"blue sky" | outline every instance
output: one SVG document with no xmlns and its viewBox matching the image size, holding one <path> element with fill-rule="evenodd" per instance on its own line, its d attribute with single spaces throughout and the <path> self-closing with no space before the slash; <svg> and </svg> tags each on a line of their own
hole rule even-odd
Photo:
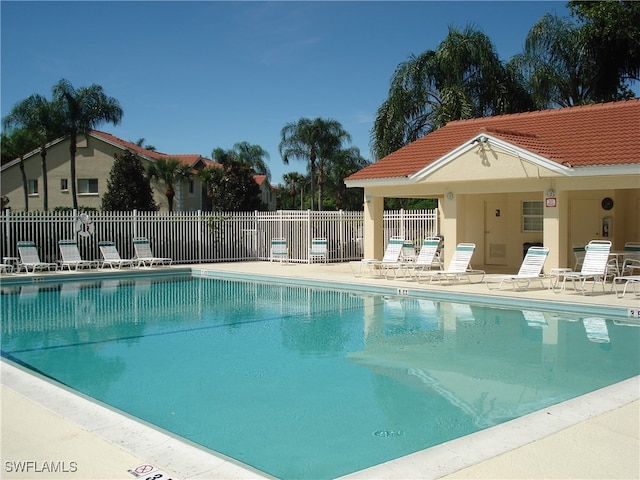
<svg viewBox="0 0 640 480">
<path fill-rule="evenodd" d="M 103 125 L 101 129 L 131 142 L 140 138 L 167 154 L 197 153 L 210 158 L 214 147 L 229 149 L 240 140 L 259 145 L 269 152 L 273 185 L 282 181 L 282 174 L 292 171 L 305 172 L 306 164 L 295 159 L 285 166 L 278 152 L 281 128 L 303 117 L 333 118 L 341 123 L 365 158 L 370 159 L 370 132 L 377 109 L 387 96 L 390 79 L 395 68 L 413 54 L 436 48 L 445 37 L 450 26 L 461 29 L 470 24 L 488 34 L 503 62 L 522 50 L 527 31 L 546 13 L 569 17 L 566 2 L 470 1 L 249 2 L 81 1 L 10 2 L 1 1 L 1 116 L 5 117 L 15 103 L 36 92 L 50 98 L 52 86 L 64 77 L 77 88 L 95 83 L 120 102 L 125 114 L 119 126 Z"/>
</svg>

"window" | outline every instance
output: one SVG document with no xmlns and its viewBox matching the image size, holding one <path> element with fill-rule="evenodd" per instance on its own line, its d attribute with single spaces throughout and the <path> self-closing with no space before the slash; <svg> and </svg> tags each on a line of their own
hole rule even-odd
<svg viewBox="0 0 640 480">
<path fill-rule="evenodd" d="M 66 192 L 68 191 L 68 179 L 64 178 L 60 180 L 60 190 Z"/>
<path fill-rule="evenodd" d="M 193 179 L 189 179 L 188 186 L 188 193 L 193 196 L 195 193 L 195 183 Z"/>
<path fill-rule="evenodd" d="M 522 232 L 543 232 L 543 225 L 544 209 L 542 201 L 522 201 Z"/>
<path fill-rule="evenodd" d="M 34 196 L 38 195 L 38 180 L 36 179 L 31 179 L 29 180 L 28 181 L 28 194 L 30 195 L 34 195 Z"/>
<path fill-rule="evenodd" d="M 88 194 L 98 194 L 98 179 L 77 179 L 78 189 L 78 194 L 82 195 L 83 194 L 87 195 Z"/>
</svg>

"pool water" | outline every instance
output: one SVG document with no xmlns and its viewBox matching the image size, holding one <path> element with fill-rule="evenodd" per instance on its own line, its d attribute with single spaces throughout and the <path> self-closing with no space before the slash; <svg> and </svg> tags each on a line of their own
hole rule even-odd
<svg viewBox="0 0 640 480">
<path fill-rule="evenodd" d="M 493 308 L 418 298 L 386 296 L 262 282 L 183 277 L 171 280 L 157 278 L 4 288 L 2 292 L 2 355 L 113 407 L 284 480 L 336 478 L 492 426 L 640 374 L 640 328 L 619 321 L 586 315 Z"/>
</svg>

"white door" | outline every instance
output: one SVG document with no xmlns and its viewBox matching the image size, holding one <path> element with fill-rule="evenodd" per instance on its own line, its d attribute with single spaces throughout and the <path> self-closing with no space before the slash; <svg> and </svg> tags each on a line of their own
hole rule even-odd
<svg viewBox="0 0 640 480">
<path fill-rule="evenodd" d="M 504 202 L 488 202 L 485 202 L 485 264 L 490 265 L 507 265 L 507 222 L 505 204 Z"/>
</svg>

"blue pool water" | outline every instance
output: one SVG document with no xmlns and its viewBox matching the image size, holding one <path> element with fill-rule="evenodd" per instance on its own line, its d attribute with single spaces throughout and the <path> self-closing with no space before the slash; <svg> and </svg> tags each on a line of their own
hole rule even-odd
<svg viewBox="0 0 640 480">
<path fill-rule="evenodd" d="M 387 296 L 259 282 L 182 277 L 173 280 L 143 279 L 2 288 L 2 355 L 127 413 L 282 479 L 332 479 L 492 426 L 640 374 L 640 328 L 619 321 L 586 315 L 493 308 L 416 298 Z"/>
</svg>

